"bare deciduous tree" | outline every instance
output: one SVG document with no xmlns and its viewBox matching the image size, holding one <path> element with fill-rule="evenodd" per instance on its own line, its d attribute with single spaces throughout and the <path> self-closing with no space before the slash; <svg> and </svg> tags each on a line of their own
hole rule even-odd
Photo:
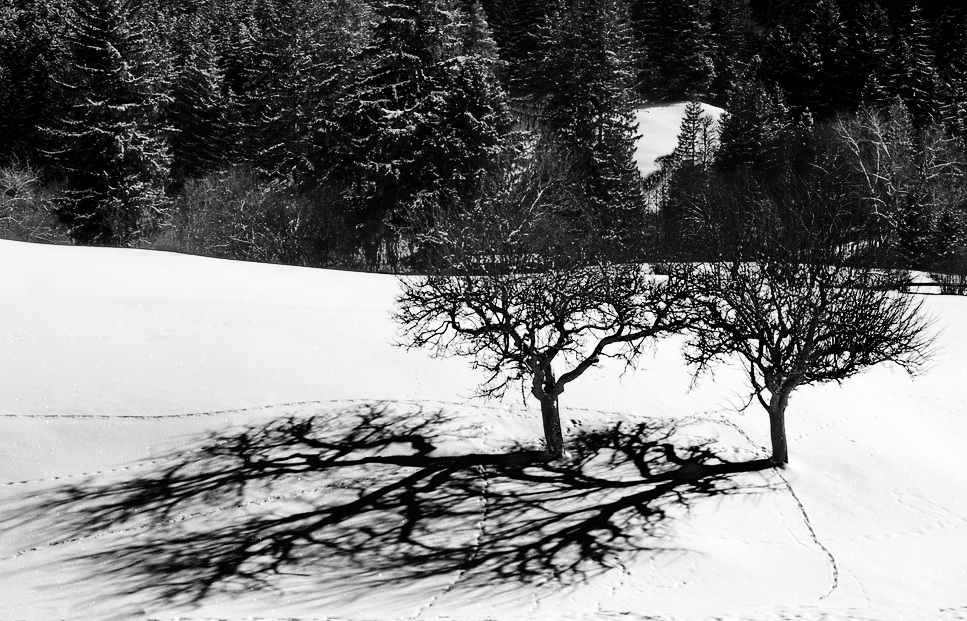
<svg viewBox="0 0 967 621">
<path fill-rule="evenodd" d="M 520 383 L 540 402 L 547 450 L 552 457 L 562 454 L 563 442 L 558 401 L 566 386 L 606 356 L 631 362 L 640 352 L 644 340 L 682 329 L 682 291 L 667 280 L 647 273 L 640 265 L 614 264 L 603 258 L 606 253 L 592 225 L 583 220 L 579 195 L 566 190 L 569 167 L 566 158 L 538 154 L 510 165 L 490 182 L 484 196 L 470 207 L 439 214 L 431 239 L 436 266 L 430 275 L 403 279 L 396 316 L 409 347 L 428 347 L 437 355 L 464 355 L 490 376 L 478 391 L 485 396 L 500 396 L 509 386 Z"/>
<path fill-rule="evenodd" d="M 847 179 L 858 202 L 866 213 L 875 241 L 893 248 L 905 264 L 934 263 L 948 248 L 933 248 L 938 244 L 950 246 L 952 240 L 936 239 L 945 235 L 952 219 L 961 220 L 967 195 L 967 184 L 964 175 L 967 164 L 961 142 L 948 135 L 940 124 L 916 128 L 906 108 L 899 101 L 886 110 L 864 109 L 852 117 L 840 117 L 834 124 L 834 144 L 825 161 L 816 164 Z"/>
<path fill-rule="evenodd" d="M 880 362 L 892 362 L 912 373 L 920 369 L 929 356 L 930 324 L 916 298 L 889 290 L 895 279 L 890 274 L 867 267 L 848 266 L 848 245 L 812 238 L 812 244 L 798 247 L 788 239 L 772 238 L 754 248 L 743 248 L 724 261 L 708 264 L 687 264 L 672 266 L 675 277 L 688 283 L 689 303 L 693 317 L 686 357 L 701 372 L 723 358 L 739 358 L 749 378 L 751 394 L 769 414 L 772 446 L 772 462 L 779 466 L 789 463 L 785 430 L 785 413 L 791 394 L 800 386 L 846 379 Z M 801 227 L 797 235 L 799 243 L 811 237 Z"/>
<path fill-rule="evenodd" d="M 29 166 L 15 165 L 7 167 L 0 167 L 0 238 L 27 241 L 53 243 L 67 243 L 69 239 L 58 223 L 54 214 L 56 190 L 42 185 L 39 173 Z"/>
</svg>

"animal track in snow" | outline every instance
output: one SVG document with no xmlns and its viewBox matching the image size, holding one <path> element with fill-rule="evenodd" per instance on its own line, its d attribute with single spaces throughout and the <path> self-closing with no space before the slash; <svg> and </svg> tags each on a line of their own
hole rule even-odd
<svg viewBox="0 0 967 621">
<path fill-rule="evenodd" d="M 480 497 L 482 505 L 482 511 L 481 516 L 476 526 L 477 530 L 476 536 L 472 546 L 471 552 L 462 569 L 458 570 L 456 577 L 444 590 L 434 596 L 413 615 L 410 619 L 417 620 L 432 607 L 441 598 L 450 593 L 470 570 L 472 565 L 480 551 L 486 526 L 486 521 L 488 514 L 489 506 L 487 498 L 490 483 L 484 467 L 479 466 L 475 468 L 483 481 L 483 486 Z"/>
</svg>

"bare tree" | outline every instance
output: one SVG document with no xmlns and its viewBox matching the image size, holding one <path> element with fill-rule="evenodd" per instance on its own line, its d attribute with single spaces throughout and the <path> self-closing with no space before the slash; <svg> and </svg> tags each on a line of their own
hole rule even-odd
<svg viewBox="0 0 967 621">
<path fill-rule="evenodd" d="M 29 166 L 21 165 L 14 165 L 0 168 L 0 238 L 24 241 L 55 243 L 68 243 L 69 239 L 65 231 L 58 223 L 55 214 L 55 200 L 58 190 L 43 186 L 38 172 Z"/>
<path fill-rule="evenodd" d="M 816 211 L 815 205 L 804 205 L 811 196 L 802 189 L 782 197 L 787 201 L 780 209 L 764 200 L 754 205 L 754 211 L 771 215 L 748 223 L 743 231 L 733 230 L 724 260 L 708 264 L 679 264 L 670 269 L 677 279 L 687 283 L 692 320 L 686 357 L 701 373 L 723 358 L 739 358 L 748 376 L 752 395 L 769 414 L 772 446 L 772 462 L 780 467 L 789 462 L 784 417 L 791 394 L 800 386 L 833 381 L 840 382 L 880 362 L 892 362 L 914 374 L 929 357 L 930 325 L 917 298 L 889 290 L 895 279 L 891 274 L 868 267 L 849 266 L 850 244 L 836 238 L 835 230 L 816 233 L 808 214 Z M 835 217 L 819 220 L 825 225 L 836 221 Z"/>
<path fill-rule="evenodd" d="M 437 214 L 435 228 L 427 241 L 436 260 L 431 275 L 403 279 L 396 316 L 409 347 L 428 347 L 437 355 L 464 355 L 490 375 L 478 392 L 486 396 L 499 396 L 514 384 L 528 390 L 540 402 L 547 452 L 556 457 L 564 451 L 558 399 L 568 385 L 606 356 L 630 362 L 638 355 L 645 340 L 681 330 L 684 324 L 682 290 L 666 279 L 650 274 L 638 264 L 615 264 L 605 259 L 607 253 L 593 225 L 584 218 L 579 194 L 567 191 L 571 169 L 567 158 L 556 154 L 539 153 L 508 165 L 503 172 L 486 184 L 484 195 L 471 206 Z"/>
<path fill-rule="evenodd" d="M 917 128 L 903 104 L 896 102 L 886 110 L 864 109 L 850 117 L 841 117 L 834 122 L 833 145 L 823 162 L 821 157 L 817 164 L 828 172 L 847 179 L 856 200 L 866 215 L 875 242 L 892 247 L 906 265 L 935 262 L 953 243 L 945 229 L 955 220 L 962 220 L 967 194 L 967 185 L 964 181 L 967 168 L 962 143 L 947 134 L 942 126 L 937 124 Z M 948 248 L 934 248 L 938 244 Z"/>
</svg>

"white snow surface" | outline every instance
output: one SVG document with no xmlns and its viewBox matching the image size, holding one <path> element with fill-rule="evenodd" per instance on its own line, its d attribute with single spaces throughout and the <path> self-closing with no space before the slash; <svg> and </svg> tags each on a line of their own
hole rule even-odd
<svg viewBox="0 0 967 621">
<path fill-rule="evenodd" d="M 0 411 L 0 619 L 216 618 L 221 619 L 967 619 L 967 462 L 964 458 L 967 399 L 967 297 L 924 296 L 926 309 L 938 319 L 939 347 L 930 372 L 912 379 L 895 367 L 880 366 L 844 384 L 802 389 L 795 394 L 789 410 L 790 468 L 734 476 L 735 493 L 698 496 L 685 508 L 670 502 L 657 530 L 631 520 L 623 526 L 639 539 L 583 578 L 540 573 L 529 583 L 468 564 L 488 533 L 515 529 L 514 482 L 484 468 L 473 469 L 468 493 L 443 499 L 461 510 L 423 518 L 433 539 L 463 550 L 437 570 L 395 565 L 392 550 L 366 548 L 366 529 L 403 519 L 391 509 L 362 514 L 339 532 L 357 548 L 353 559 L 318 542 L 296 541 L 293 560 L 244 584 L 226 567 L 223 582 L 189 601 L 177 595 L 205 583 L 203 567 L 197 582 L 175 572 L 176 562 L 204 560 L 232 550 L 231 528 L 259 516 L 281 518 L 346 501 L 353 486 L 389 485 L 414 469 L 376 466 L 341 470 L 312 467 L 264 476 L 265 465 L 235 472 L 249 484 L 236 494 L 222 485 L 158 509 L 177 494 L 158 481 L 175 464 L 201 474 L 180 484 L 199 487 L 238 466 L 228 460 L 207 473 L 202 446 L 215 433 L 226 446 L 245 436 L 254 456 L 260 442 L 256 433 L 282 421 L 312 421 L 318 433 L 340 440 L 361 429 L 366 413 L 379 412 L 378 430 L 425 422 L 438 456 L 498 453 L 516 441 L 533 446 L 540 436 L 539 414 L 517 394 L 493 403 L 469 397 L 481 376 L 463 359 L 437 359 L 392 345 L 398 336 L 391 315 L 399 281 L 390 276 L 260 265 L 144 251 L 45 246 L 0 241 L 0 314 L 4 325 Z M 710 439 L 716 452 L 737 460 L 761 456 L 768 437 L 765 414 L 753 407 L 741 414 L 742 376 L 727 366 L 689 391 L 690 376 L 673 338 L 662 342 L 631 371 L 604 365 L 571 385 L 561 398 L 569 436 L 623 422 L 625 430 L 644 422 L 660 430 L 679 420 L 683 441 Z M 151 499 L 128 498 L 126 517 L 113 502 L 140 484 Z M 520 525 L 542 509 L 520 505 Z M 402 439 L 392 454 L 414 454 Z M 512 564 L 509 548 L 492 562 Z M 79 528 L 78 516 L 94 516 L 95 523 Z M 620 478 L 620 467 L 602 474 Z"/>
<path fill-rule="evenodd" d="M 550 554 L 577 507 L 589 511 L 656 487 L 599 486 L 588 497 L 566 500 L 569 470 L 524 469 L 534 481 L 479 464 L 461 472 L 459 481 L 420 479 L 422 499 L 408 514 L 405 494 L 334 519 L 328 509 L 398 484 L 447 457 L 498 454 L 516 443 L 534 447 L 540 437 L 539 413 L 516 392 L 498 403 L 471 397 L 481 377 L 464 358 L 438 359 L 393 345 L 398 337 L 391 316 L 399 281 L 389 276 L 242 263 L 146 251 L 45 246 L 0 241 L 0 316 L 3 320 L 0 396 L 0 619 L 556 619 L 887 620 L 967 618 L 967 367 L 967 297 L 923 296 L 941 334 L 930 371 L 914 378 L 886 364 L 842 384 L 800 389 L 789 410 L 790 468 L 732 476 L 729 493 L 664 494 L 641 503 L 665 511 L 646 522 L 631 511 L 618 527 L 632 542 L 583 561 L 584 575 L 567 569 L 576 548 Z M 754 406 L 742 413 L 743 379 L 737 368 L 724 367 L 692 388 L 675 339 L 664 340 L 631 371 L 604 364 L 569 386 L 561 401 L 569 440 L 589 431 L 648 426 L 640 440 L 671 434 L 679 451 L 704 441 L 719 455 L 735 461 L 762 457 L 768 438 L 766 415 Z M 636 478 L 628 461 L 591 470 L 611 482 Z M 357 464 L 331 468 L 311 460 L 341 447 Z M 419 524 L 417 551 L 398 544 L 400 527 L 409 520 Z M 417 425 L 434 450 L 421 453 L 408 433 Z M 275 567 L 264 561 L 289 543 L 289 555 Z M 365 442 L 393 436 L 381 452 Z M 540 531 L 528 534 L 526 527 L 550 516 Z M 589 540 L 604 540 L 605 532 L 589 529 Z M 534 572 L 522 580 L 521 558 Z"/>
</svg>

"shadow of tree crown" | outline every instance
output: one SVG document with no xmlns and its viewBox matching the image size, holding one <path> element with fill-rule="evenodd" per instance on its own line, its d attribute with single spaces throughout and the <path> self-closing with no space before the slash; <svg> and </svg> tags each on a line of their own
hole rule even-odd
<svg viewBox="0 0 967 621">
<path fill-rule="evenodd" d="M 60 488 L 6 521 L 23 523 L 57 515 L 45 537 L 50 541 L 120 531 L 83 559 L 97 576 L 109 576 L 127 592 L 175 606 L 198 603 L 210 595 L 276 587 L 284 576 L 308 577 L 324 590 L 347 578 L 356 586 L 395 583 L 457 571 L 462 583 L 580 581 L 632 560 L 635 555 L 672 549 L 669 523 L 700 498 L 751 490 L 732 479 L 735 473 L 768 468 L 764 460 L 735 463 L 717 457 L 709 441 L 682 440 L 675 426 L 663 421 L 579 433 L 570 441 L 566 458 L 548 462 L 543 452 L 516 445 L 501 453 L 447 453 L 438 446 L 454 435 L 444 411 L 421 411 L 401 417 L 392 404 L 373 404 L 310 417 L 291 417 L 229 433 L 212 435 L 194 449 L 170 455 L 156 470 L 115 484 L 86 483 Z"/>
</svg>

